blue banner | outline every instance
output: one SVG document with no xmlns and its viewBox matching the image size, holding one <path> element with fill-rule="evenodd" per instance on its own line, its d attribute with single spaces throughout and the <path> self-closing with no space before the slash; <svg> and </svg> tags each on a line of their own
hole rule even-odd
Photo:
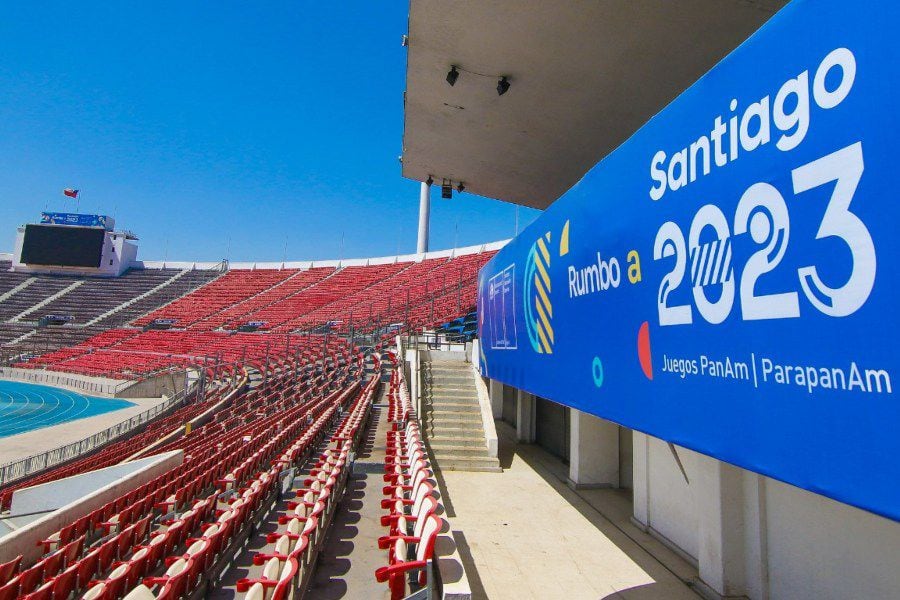
<svg viewBox="0 0 900 600">
<path fill-rule="evenodd" d="M 74 213 L 42 212 L 41 219 L 41 224 L 49 224 L 79 226 L 96 227 L 103 227 L 110 230 L 112 229 L 112 221 L 107 215 L 80 214 Z"/>
<path fill-rule="evenodd" d="M 896 32 L 900 11 L 896 3 L 795 0 L 605 159 L 485 266 L 479 277 L 479 333 L 483 343 L 482 367 L 491 378 L 731 463 L 897 520 L 900 516 L 900 414 L 897 348 L 900 298 L 899 210 L 893 180 L 900 119 L 895 100 L 900 92 Z"/>
</svg>

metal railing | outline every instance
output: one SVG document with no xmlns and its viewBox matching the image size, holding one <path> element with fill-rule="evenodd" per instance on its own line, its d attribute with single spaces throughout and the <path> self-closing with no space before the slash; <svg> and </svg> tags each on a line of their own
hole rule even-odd
<svg viewBox="0 0 900 600">
<path fill-rule="evenodd" d="M 69 461 L 97 449 L 156 418 L 174 407 L 183 404 L 190 390 L 182 389 L 170 398 L 141 413 L 81 440 L 71 443 L 0 466 L 0 487 L 46 469 Z"/>
</svg>

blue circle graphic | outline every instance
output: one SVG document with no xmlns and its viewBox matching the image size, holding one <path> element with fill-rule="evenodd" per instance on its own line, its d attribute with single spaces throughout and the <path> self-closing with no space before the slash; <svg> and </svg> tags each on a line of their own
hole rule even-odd
<svg viewBox="0 0 900 600">
<path fill-rule="evenodd" d="M 602 362 L 599 357 L 595 356 L 592 362 L 592 374 L 595 385 L 599 388 L 602 387 L 604 379 L 604 372 Z"/>
</svg>

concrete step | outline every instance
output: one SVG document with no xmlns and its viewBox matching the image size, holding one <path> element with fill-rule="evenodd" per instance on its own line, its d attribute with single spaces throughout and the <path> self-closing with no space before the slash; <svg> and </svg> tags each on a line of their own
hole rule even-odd
<svg viewBox="0 0 900 600">
<path fill-rule="evenodd" d="M 448 432 L 457 429 L 464 430 L 473 435 L 483 435 L 483 425 L 481 420 L 469 419 L 471 420 L 459 419 L 441 419 L 437 420 L 429 420 L 425 422 L 425 426 L 435 433 L 440 432 Z"/>
<path fill-rule="evenodd" d="M 438 364 L 433 362 L 425 365 L 425 370 L 432 372 L 449 372 L 456 373 L 465 372 L 472 373 L 472 368 L 469 363 L 448 363 Z"/>
<path fill-rule="evenodd" d="M 437 396 L 462 396 L 466 398 L 477 398 L 478 394 L 475 390 L 474 384 L 471 388 L 465 388 L 457 387 L 453 388 L 447 387 L 426 387 L 423 391 L 426 395 Z"/>
<path fill-rule="evenodd" d="M 423 412 L 432 408 L 447 411 L 464 409 L 470 406 L 472 410 L 480 411 L 480 406 L 474 399 L 452 398 L 430 398 L 423 401 Z"/>
<path fill-rule="evenodd" d="M 469 423 L 457 422 L 450 423 L 436 422 L 438 423 L 427 422 L 425 426 L 429 434 L 445 435 L 449 436 L 456 435 L 472 436 L 479 435 L 483 437 L 484 433 L 482 424 L 473 422 Z"/>
<path fill-rule="evenodd" d="M 480 416 L 470 415 L 466 413 L 460 413 L 459 415 L 455 414 L 451 415 L 439 415 L 436 417 L 426 414 L 422 419 L 422 423 L 430 428 L 439 427 L 463 427 L 476 428 L 483 431 L 483 423 Z"/>
<path fill-rule="evenodd" d="M 467 387 L 433 386 L 425 388 L 425 392 L 434 395 L 458 395 L 473 396 L 477 397 L 477 393 L 474 385 L 470 387 Z"/>
<path fill-rule="evenodd" d="M 434 405 L 464 405 L 479 406 L 477 397 L 473 396 L 466 397 L 462 396 L 424 396 L 424 402 L 425 406 Z"/>
<path fill-rule="evenodd" d="M 426 416 L 426 420 L 437 423 L 446 423 L 458 421 L 465 422 L 481 423 L 482 420 L 480 411 L 459 412 L 455 411 L 436 411 L 432 410 L 427 412 Z"/>
<path fill-rule="evenodd" d="M 471 374 L 459 371 L 461 372 L 431 372 L 430 374 L 426 373 L 426 379 L 433 381 L 459 381 L 472 382 L 473 378 Z"/>
<path fill-rule="evenodd" d="M 423 412 L 432 408 L 447 411 L 465 409 L 467 408 L 474 411 L 480 411 L 480 406 L 476 399 L 452 398 L 426 398 L 423 402 Z"/>
<path fill-rule="evenodd" d="M 472 414 L 481 415 L 480 405 L 472 403 L 455 403 L 434 402 L 425 404 L 424 412 L 437 415 L 450 414 Z"/>
<path fill-rule="evenodd" d="M 439 460 L 445 456 L 458 457 L 486 457 L 487 449 L 484 443 L 480 446 L 471 445 L 467 446 L 448 443 L 432 443 L 430 446 L 436 458 Z"/>
<path fill-rule="evenodd" d="M 502 472 L 498 459 L 486 457 L 481 458 L 467 457 L 447 457 L 437 461 L 438 467 L 444 470 L 474 471 L 485 472 Z"/>
<path fill-rule="evenodd" d="M 470 363 L 462 361 L 452 361 L 430 360 L 427 364 L 433 368 L 446 369 L 467 369 L 471 368 Z"/>
<path fill-rule="evenodd" d="M 449 411 L 445 410 L 426 410 L 424 417 L 427 421 L 442 422 L 458 420 L 461 421 L 482 422 L 481 412 L 477 410 L 458 411 L 456 410 Z"/>
<path fill-rule="evenodd" d="M 447 380 L 439 380 L 437 381 L 426 381 L 423 387 L 426 389 L 450 389 L 475 390 L 474 382 L 461 380 L 457 381 Z"/>
<path fill-rule="evenodd" d="M 473 377 L 470 373 L 460 372 L 430 372 L 432 373 L 425 372 L 424 377 L 425 381 L 438 382 L 449 381 L 466 382 L 470 383 L 474 381 Z"/>
<path fill-rule="evenodd" d="M 472 391 L 476 390 L 474 382 L 426 382 L 423 388 L 427 390 L 432 389 L 436 389 L 441 390 L 448 389 Z"/>
<path fill-rule="evenodd" d="M 473 435 L 459 434 L 453 435 L 442 432 L 436 434 L 427 436 L 429 446 L 433 444 L 442 444 L 456 446 L 467 447 L 486 448 L 486 441 L 483 435 Z"/>
<path fill-rule="evenodd" d="M 474 387 L 474 382 L 472 378 L 454 377 L 433 377 L 431 378 L 426 378 L 423 380 L 427 388 L 428 387 Z"/>
</svg>

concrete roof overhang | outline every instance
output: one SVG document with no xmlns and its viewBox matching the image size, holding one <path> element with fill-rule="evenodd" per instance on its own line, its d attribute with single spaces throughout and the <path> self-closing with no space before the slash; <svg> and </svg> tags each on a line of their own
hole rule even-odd
<svg viewBox="0 0 900 600">
<path fill-rule="evenodd" d="M 402 174 L 409 179 L 461 182 L 473 193 L 535 208 L 545 208 L 573 185 L 593 166 L 763 24 L 787 0 L 410 0 L 409 31 Z M 510 90 L 499 97 L 495 86 L 502 75 L 509 77 Z M 452 88 L 445 79 L 451 65 L 458 65 L 461 73 Z"/>
</svg>

